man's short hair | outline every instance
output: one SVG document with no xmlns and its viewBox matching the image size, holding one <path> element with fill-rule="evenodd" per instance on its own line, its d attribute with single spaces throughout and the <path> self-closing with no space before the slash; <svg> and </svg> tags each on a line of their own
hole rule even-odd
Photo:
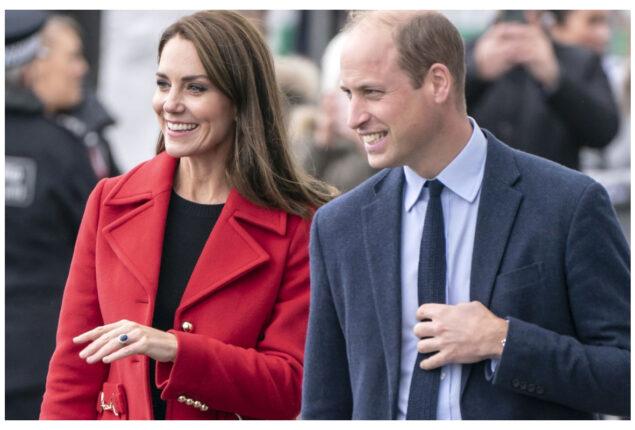
<svg viewBox="0 0 635 430">
<path fill-rule="evenodd" d="M 349 16 L 344 30 L 349 31 L 363 22 L 377 22 L 388 26 L 392 31 L 393 39 L 399 53 L 399 66 L 407 73 L 410 78 L 413 88 L 420 88 L 431 66 L 436 63 L 444 64 L 449 70 L 454 80 L 454 88 L 458 106 L 465 110 L 465 50 L 462 37 L 454 25 L 443 14 L 433 11 L 353 11 Z"/>
</svg>

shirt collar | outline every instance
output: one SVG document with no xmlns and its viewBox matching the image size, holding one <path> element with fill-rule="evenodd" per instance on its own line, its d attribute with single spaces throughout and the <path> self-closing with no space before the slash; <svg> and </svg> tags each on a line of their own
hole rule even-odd
<svg viewBox="0 0 635 430">
<path fill-rule="evenodd" d="M 440 173 L 437 177 L 448 189 L 470 203 L 476 198 L 482 182 L 487 150 L 487 140 L 474 118 L 468 117 L 473 129 L 472 135 L 463 149 Z M 418 175 L 415 171 L 404 165 L 405 185 L 404 203 L 406 211 L 410 211 L 418 200 L 426 180 Z"/>
</svg>

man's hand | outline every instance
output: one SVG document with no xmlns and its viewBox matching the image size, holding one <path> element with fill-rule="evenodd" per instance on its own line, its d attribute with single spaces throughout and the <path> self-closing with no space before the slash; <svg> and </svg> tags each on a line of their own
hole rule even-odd
<svg viewBox="0 0 635 430">
<path fill-rule="evenodd" d="M 497 79 L 506 73 L 517 64 L 513 51 L 514 47 L 510 42 L 509 32 L 513 32 L 515 27 L 520 25 L 513 23 L 501 23 L 490 27 L 478 40 L 474 49 L 474 58 L 478 74 L 480 78 L 487 81 L 491 81 Z"/>
<path fill-rule="evenodd" d="M 547 89 L 552 91 L 556 89 L 559 83 L 560 73 L 558 62 L 554 52 L 553 45 L 544 31 L 537 25 L 524 25 L 518 30 L 514 36 L 514 61 L 519 64 L 522 64 L 531 75 Z"/>
<path fill-rule="evenodd" d="M 417 319 L 423 320 L 414 326 L 414 334 L 421 339 L 416 346 L 420 353 L 436 353 L 420 363 L 420 367 L 425 370 L 437 368 L 449 363 L 472 363 L 488 359 L 500 359 L 503 348 L 501 341 L 507 337 L 507 322 L 495 315 L 479 302 L 475 301 L 470 303 L 462 303 L 455 306 L 431 303 L 420 306 L 417 312 Z"/>
<path fill-rule="evenodd" d="M 474 52 L 474 56 L 479 76 L 484 80 L 494 80 L 505 74 L 514 66 L 521 65 L 538 81 L 549 90 L 553 90 L 558 86 L 560 74 L 558 62 L 554 52 L 552 44 L 548 37 L 538 24 L 526 24 L 511 22 L 504 22 L 492 26 L 477 41 Z"/>
</svg>

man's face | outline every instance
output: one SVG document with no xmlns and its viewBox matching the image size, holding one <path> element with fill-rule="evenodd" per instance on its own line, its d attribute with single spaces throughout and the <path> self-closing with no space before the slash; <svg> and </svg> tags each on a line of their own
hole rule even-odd
<svg viewBox="0 0 635 430">
<path fill-rule="evenodd" d="M 88 69 L 87 64 L 82 54 L 82 42 L 74 30 L 68 27 L 52 23 L 49 28 L 45 29 L 44 38 L 44 45 L 48 51 L 43 58 L 37 60 L 37 72 L 34 84 L 34 91 L 49 111 L 58 111 L 72 108 L 81 102 L 82 95 L 82 80 Z"/>
<path fill-rule="evenodd" d="M 348 124 L 351 129 L 355 130 L 362 140 L 371 166 L 377 168 L 417 165 L 433 135 L 436 115 L 435 110 L 425 83 L 418 89 L 413 88 L 409 76 L 398 66 L 398 52 L 387 25 L 378 24 L 373 27 L 368 23 L 363 23 L 354 28 L 347 41 L 341 56 L 341 88 L 349 97 Z"/>
<path fill-rule="evenodd" d="M 579 10 L 571 11 L 566 17 L 562 29 L 564 41 L 568 43 L 583 45 L 601 55 L 605 53 L 611 36 L 611 32 L 609 22 L 609 11 L 605 10 Z"/>
</svg>

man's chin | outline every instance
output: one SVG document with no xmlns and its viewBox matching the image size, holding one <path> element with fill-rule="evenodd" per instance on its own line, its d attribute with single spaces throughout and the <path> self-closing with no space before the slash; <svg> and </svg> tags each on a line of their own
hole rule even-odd
<svg viewBox="0 0 635 430">
<path fill-rule="evenodd" d="M 367 159 L 368 163 L 372 168 L 376 169 L 380 169 L 398 167 L 399 164 L 389 159 L 383 154 L 375 154 L 367 153 Z"/>
</svg>

